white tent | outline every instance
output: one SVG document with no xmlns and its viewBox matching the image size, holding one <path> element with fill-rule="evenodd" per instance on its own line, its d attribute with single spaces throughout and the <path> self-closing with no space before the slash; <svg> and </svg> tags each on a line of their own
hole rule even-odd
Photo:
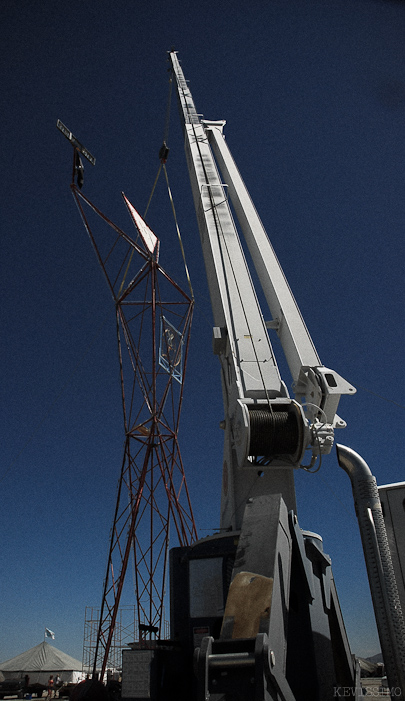
<svg viewBox="0 0 405 701">
<path fill-rule="evenodd" d="M 82 673 L 82 663 L 74 658 L 55 648 L 46 642 L 42 642 L 36 646 L 7 661 L 0 663 L 0 670 L 6 679 L 17 678 L 24 677 L 27 673 L 30 678 L 30 683 L 40 683 L 46 685 L 50 675 L 56 676 L 58 673 L 61 678 L 62 682 L 69 682 L 76 683 L 82 680 L 84 677 Z"/>
</svg>

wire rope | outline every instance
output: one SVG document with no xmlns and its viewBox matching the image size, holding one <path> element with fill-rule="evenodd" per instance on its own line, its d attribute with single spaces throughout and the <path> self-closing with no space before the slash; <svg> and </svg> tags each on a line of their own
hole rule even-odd
<svg viewBox="0 0 405 701">
<path fill-rule="evenodd" d="M 167 169 L 164 163 L 163 168 L 166 180 L 168 191 L 168 193 L 172 209 L 175 224 L 178 237 L 184 265 L 187 279 L 188 283 L 190 289 L 191 299 L 194 300 L 194 294 L 191 282 L 189 271 L 187 264 L 181 235 L 179 227 L 176 213 L 173 199 L 168 177 Z"/>
<path fill-rule="evenodd" d="M 173 84 L 173 75 L 170 71 L 169 80 L 169 88 L 167 104 L 166 111 L 165 125 L 164 130 L 163 143 L 167 143 L 168 139 L 170 121 L 171 107 L 172 88 Z"/>
<path fill-rule="evenodd" d="M 405 409 L 405 405 L 402 404 L 392 399 L 386 397 L 367 388 L 356 383 L 356 387 L 372 395 L 389 403 L 391 403 L 397 406 L 402 409 Z"/>
<path fill-rule="evenodd" d="M 173 79 L 172 75 L 169 76 L 169 90 L 167 102 L 165 121 L 163 136 L 163 144 L 160 150 L 160 162 L 157 174 L 142 218 L 145 219 L 151 203 L 162 169 L 164 172 L 167 186 L 168 194 L 181 251 L 187 280 L 189 286 L 192 302 L 195 299 L 185 253 L 171 189 L 168 176 L 167 169 L 165 164 L 169 150 L 167 144 L 169 131 L 171 107 L 171 102 Z M 133 250 L 130 257 L 119 289 L 118 296 L 121 294 L 135 250 Z"/>
</svg>

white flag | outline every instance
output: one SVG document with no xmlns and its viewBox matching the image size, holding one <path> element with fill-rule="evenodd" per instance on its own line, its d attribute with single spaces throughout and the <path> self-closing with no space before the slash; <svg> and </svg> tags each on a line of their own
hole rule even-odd
<svg viewBox="0 0 405 701">
<path fill-rule="evenodd" d="M 45 628 L 45 637 L 50 638 L 54 640 L 55 638 L 55 636 L 53 632 L 47 628 Z"/>
<path fill-rule="evenodd" d="M 142 240 L 146 248 L 152 253 L 156 250 L 156 261 L 158 258 L 158 254 L 159 248 L 156 249 L 156 245 L 159 243 L 159 239 L 149 227 L 137 211 L 129 201 L 123 193 L 122 194 L 125 201 L 131 216 L 138 230 Z"/>
</svg>

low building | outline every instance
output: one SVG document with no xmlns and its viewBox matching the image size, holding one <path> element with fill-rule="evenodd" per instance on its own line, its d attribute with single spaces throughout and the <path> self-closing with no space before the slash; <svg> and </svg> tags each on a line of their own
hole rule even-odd
<svg viewBox="0 0 405 701">
<path fill-rule="evenodd" d="M 56 675 L 60 676 L 62 683 L 77 683 L 83 679 L 82 667 L 82 663 L 44 641 L 32 648 L 20 654 L 15 657 L 0 664 L 0 671 L 6 680 L 13 678 L 22 678 L 28 675 L 30 679 L 30 684 L 37 683 L 47 685 L 48 679 L 52 674 L 55 680 Z"/>
</svg>

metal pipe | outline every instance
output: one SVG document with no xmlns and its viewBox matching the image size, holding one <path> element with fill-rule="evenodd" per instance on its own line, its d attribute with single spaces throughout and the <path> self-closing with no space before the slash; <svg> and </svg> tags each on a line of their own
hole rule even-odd
<svg viewBox="0 0 405 701">
<path fill-rule="evenodd" d="M 254 666 L 255 662 L 255 658 L 253 653 L 245 652 L 238 653 L 210 654 L 208 660 L 210 669 L 217 668 L 224 669 L 222 668 L 241 667 L 247 667 Z"/>
<path fill-rule="evenodd" d="M 354 451 L 346 446 L 336 445 L 337 455 L 339 464 L 350 477 L 368 576 L 378 631 L 390 690 L 392 698 L 405 695 L 405 625 L 396 582 L 376 480 L 366 462 Z"/>
</svg>

